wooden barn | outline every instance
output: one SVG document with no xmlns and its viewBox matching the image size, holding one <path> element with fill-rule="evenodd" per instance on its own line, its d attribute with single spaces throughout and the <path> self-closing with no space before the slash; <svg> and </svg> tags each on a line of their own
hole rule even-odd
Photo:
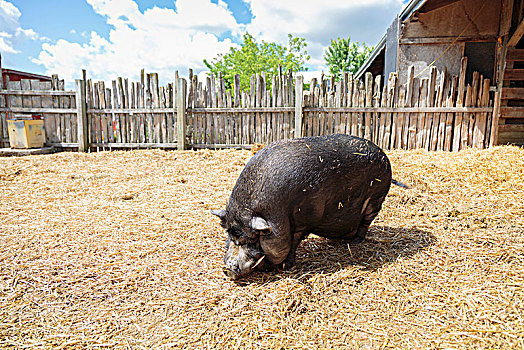
<svg viewBox="0 0 524 350">
<path fill-rule="evenodd" d="M 35 80 L 37 80 L 41 82 L 51 81 L 51 77 L 32 73 L 25 72 L 17 70 L 9 69 L 4 69 L 0 68 L 1 70 L 2 76 L 2 80 L 3 82 L 12 81 L 20 81 L 24 79 Z"/>
<path fill-rule="evenodd" d="M 11 69 L 7 69 L 2 67 L 2 58 L 0 53 L 0 88 L 7 88 L 7 82 L 12 81 L 20 81 L 24 79 L 31 80 L 37 80 L 41 82 L 51 82 L 51 77 L 32 73 Z"/>
<path fill-rule="evenodd" d="M 429 76 L 431 66 L 437 67 L 439 71 L 446 69 L 450 75 L 459 75 L 463 56 L 467 58 L 467 70 L 466 81 L 471 82 L 473 72 L 477 71 L 485 77 L 491 80 L 491 90 L 494 94 L 494 119 L 491 144 L 508 144 L 524 145 L 524 39 L 524 0 L 412 0 L 393 22 L 368 59 L 357 73 L 359 79 L 369 72 L 387 77 L 390 72 L 398 72 L 399 81 L 404 84 L 407 80 L 408 68 L 413 65 L 415 69 L 415 74 L 421 78 Z"/>
</svg>

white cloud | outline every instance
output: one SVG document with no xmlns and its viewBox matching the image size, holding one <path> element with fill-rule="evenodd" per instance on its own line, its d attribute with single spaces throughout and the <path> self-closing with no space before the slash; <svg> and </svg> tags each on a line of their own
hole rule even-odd
<svg viewBox="0 0 524 350">
<path fill-rule="evenodd" d="M 402 0 L 369 0 L 351 1 L 329 0 L 320 1 L 316 0 L 243 0 L 251 6 L 251 11 L 254 17 L 251 23 L 247 26 L 247 30 L 256 37 L 269 41 L 285 42 L 288 33 L 305 38 L 308 44 L 308 51 L 311 55 L 312 59 L 309 64 L 318 68 L 324 64 L 322 56 L 325 49 L 330 43 L 330 39 L 351 36 L 352 41 L 366 42 L 369 46 L 377 43 L 393 20 L 396 14 L 400 12 L 403 2 Z"/>
<path fill-rule="evenodd" d="M 44 44 L 38 58 L 33 61 L 44 66 L 49 74 L 57 73 L 68 81 L 72 81 L 80 76 L 82 67 L 86 69 L 91 78 L 107 80 L 121 76 L 137 79 L 141 68 L 159 73 L 161 79 L 173 79 L 175 70 L 180 70 L 180 75 L 186 75 L 189 68 L 193 68 L 197 72 L 205 68 L 203 58 L 211 59 L 221 52 L 226 52 L 234 43 L 229 39 L 218 39 L 222 33 L 240 33 L 238 24 L 224 2 L 220 1 L 214 4 L 206 0 L 176 0 L 176 10 L 154 7 L 141 12 L 133 0 L 87 0 L 96 12 L 104 16 L 112 28 L 107 39 L 102 37 L 95 32 L 90 33 L 87 43 L 81 44 L 60 40 L 53 44 Z"/>
<path fill-rule="evenodd" d="M 206 69 L 202 60 L 215 58 L 217 54 L 227 52 L 235 43 L 227 37 L 239 38 L 246 30 L 258 40 L 287 44 L 287 34 L 306 38 L 311 59 L 308 63 L 311 72 L 327 71 L 322 55 L 332 39 L 351 36 L 352 41 L 364 41 L 369 45 L 374 45 L 385 32 L 396 14 L 401 10 L 403 0 L 369 0 L 351 1 L 329 0 L 243 0 L 249 7 L 254 19 L 247 25 L 239 24 L 223 0 L 213 3 L 209 0 L 174 0 L 176 10 L 155 7 L 141 11 L 135 0 L 86 0 L 95 12 L 103 16 L 111 27 L 108 37 L 103 37 L 95 32 L 81 34 L 87 39 L 83 44 L 61 39 L 55 42 L 45 42 L 38 57 L 33 62 L 44 66 L 48 74 L 57 73 L 69 83 L 80 77 L 82 68 L 94 79 L 109 80 L 121 76 L 137 80 L 141 68 L 159 73 L 159 77 L 164 80 L 171 80 L 176 69 L 184 76 L 191 67 L 197 74 Z M 0 32 L 0 47 L 4 38 Z M 11 5 L 19 17 L 18 10 Z"/>
<path fill-rule="evenodd" d="M 27 38 L 35 40 L 39 37 L 32 29 L 25 29 L 20 26 L 19 21 L 21 14 L 17 7 L 6 1 L 0 0 L 0 52 L 1 52 L 14 54 L 20 52 L 15 48 L 18 41 L 19 40 Z"/>
</svg>

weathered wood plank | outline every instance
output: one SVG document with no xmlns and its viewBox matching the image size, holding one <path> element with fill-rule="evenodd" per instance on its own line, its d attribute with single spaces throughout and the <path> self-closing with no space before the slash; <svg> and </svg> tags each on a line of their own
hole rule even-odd
<svg viewBox="0 0 524 350">
<path fill-rule="evenodd" d="M 437 71 L 436 67 L 432 67 L 430 73 L 428 84 L 428 90 L 427 99 L 426 103 L 428 107 L 435 107 L 436 96 L 436 83 Z M 434 113 L 427 113 L 426 115 L 424 129 L 424 147 L 427 151 L 432 150 L 432 131 L 434 120 Z"/>
<path fill-rule="evenodd" d="M 439 114 L 438 137 L 436 150 L 440 151 L 444 150 L 447 114 L 442 112 Z M 439 99 L 439 107 L 442 107 L 446 105 L 446 101 L 448 97 L 450 88 L 450 79 L 448 79 L 447 70 L 445 66 L 441 73 L 441 81 L 444 81 L 441 88 L 442 90 L 442 94 Z"/>
<path fill-rule="evenodd" d="M 76 100 L 79 101 L 77 108 L 78 108 L 77 114 L 78 130 L 78 148 L 79 152 L 87 152 L 89 148 L 88 131 L 88 125 L 86 109 L 85 82 L 84 80 L 76 80 Z"/>
<path fill-rule="evenodd" d="M 472 88 L 472 92 L 470 106 L 477 106 L 478 102 L 479 91 L 479 87 L 482 83 L 481 78 L 479 72 L 473 72 Z M 473 148 L 473 136 L 477 117 L 476 113 L 469 113 L 468 134 L 468 146 Z"/>
<path fill-rule="evenodd" d="M 469 122 L 469 114 L 464 114 L 462 121 L 462 125 L 461 128 L 462 130 L 460 136 L 460 149 L 464 149 L 469 146 L 468 145 Z M 472 103 L 472 99 L 473 91 L 472 86 L 469 84 L 467 85 L 465 101 L 466 106 L 470 107 Z"/>
<path fill-rule="evenodd" d="M 524 69 L 506 69 L 504 73 L 504 80 L 524 80 Z"/>
<path fill-rule="evenodd" d="M 107 143 L 92 143 L 91 145 L 92 147 L 115 148 L 141 149 L 157 148 L 161 148 L 172 149 L 178 148 L 178 143 L 169 143 L 165 142 L 159 143 Z"/>
<path fill-rule="evenodd" d="M 378 133 L 376 143 L 379 147 L 384 148 L 385 148 L 385 143 L 384 139 L 386 120 L 387 113 L 382 113 L 378 112 L 379 114 L 379 118 Z M 385 82 L 385 83 L 382 89 L 381 103 L 381 107 L 387 107 L 388 86 L 388 82 Z"/>
<path fill-rule="evenodd" d="M 406 92 L 405 101 L 403 102 L 404 106 L 403 107 L 413 107 L 414 87 L 414 67 L 412 64 L 408 69 L 408 75 L 406 87 Z M 400 136 L 401 140 L 401 149 L 408 149 L 409 143 L 409 129 L 411 121 L 411 117 L 412 117 L 410 113 L 402 114 L 402 118 L 400 130 L 401 134 Z"/>
<path fill-rule="evenodd" d="M 387 103 L 387 107 L 395 107 L 395 98 L 396 100 L 398 95 L 397 90 L 397 80 L 398 76 L 397 73 L 392 72 L 389 76 L 388 83 Z M 388 113 L 386 120 L 384 134 L 384 148 L 389 149 L 393 148 L 391 136 L 393 125 L 393 120 L 395 117 L 395 113 Z"/>
<path fill-rule="evenodd" d="M 366 95 L 365 86 L 364 82 L 360 81 L 359 84 L 359 93 L 358 106 L 361 107 L 365 107 L 365 103 Z M 365 115 L 364 113 L 360 113 L 358 119 L 358 124 L 357 122 L 358 128 L 358 136 L 362 138 L 365 136 Z"/>
<path fill-rule="evenodd" d="M 502 36 L 506 36 L 509 34 L 511 26 L 512 18 L 512 14 L 513 10 L 514 0 L 503 0 L 502 3 L 502 13 L 500 17 L 501 22 L 499 26 L 499 35 Z"/>
<path fill-rule="evenodd" d="M 425 144 L 425 136 L 426 132 L 425 128 L 426 122 L 426 114 L 422 111 L 417 111 L 418 115 L 416 137 L 416 148 L 424 148 Z M 421 82 L 419 101 L 418 105 L 420 109 L 426 108 L 428 99 L 427 96 L 428 92 L 428 88 L 429 78 L 423 78 Z"/>
<path fill-rule="evenodd" d="M 341 107 L 342 101 L 342 87 L 343 81 L 339 81 L 335 83 L 336 90 L 335 91 L 334 107 Z M 342 117 L 340 112 L 335 112 L 334 115 L 334 133 L 343 133 L 342 121 Z M 370 134 L 370 140 L 371 138 L 371 132 Z"/>
<path fill-rule="evenodd" d="M 240 77 L 237 73 L 234 77 L 234 105 L 233 107 L 237 109 L 241 106 L 241 96 L 240 81 Z M 235 120 L 235 143 L 243 143 L 243 136 L 242 132 L 243 124 L 242 116 L 239 116 L 239 118 Z M 209 142 L 212 143 L 216 141 L 214 141 Z"/>
<path fill-rule="evenodd" d="M 524 20 L 521 20 L 521 21 L 513 33 L 508 42 L 508 47 L 515 47 L 520 40 L 524 34 Z"/>
<path fill-rule="evenodd" d="M 438 150 L 439 136 L 439 129 L 441 124 L 440 119 L 440 113 L 435 113 L 433 116 L 433 121 L 431 129 L 431 144 L 429 150 L 432 151 Z M 446 76 L 443 71 L 440 76 L 440 79 L 436 89 L 436 96 L 434 104 L 437 107 L 441 107 L 442 105 L 444 93 L 444 87 L 446 79 Z"/>
<path fill-rule="evenodd" d="M 4 113 L 0 113 L 0 147 L 9 147 L 8 135 L 7 118 L 7 113 L 3 112 Z M 4 108 L 7 107 L 7 96 L 0 94 L 0 108 Z M 0 73 L 0 93 L 2 93 L 6 87 L 4 84 L 3 75 Z M 0 72 L 2 71 L 1 55 L 0 57 Z"/>
<path fill-rule="evenodd" d="M 408 138 L 407 149 L 416 149 L 416 141 L 418 120 L 419 113 L 409 113 L 409 122 L 407 125 L 407 130 Z M 413 94 L 411 104 L 411 106 L 417 107 L 419 102 L 420 94 L 420 78 L 413 78 Z"/>
<path fill-rule="evenodd" d="M 52 142 L 65 142 L 65 140 L 62 140 L 62 116 L 56 113 L 54 118 L 55 124 L 55 128 L 54 126 L 55 133 L 52 138 Z M 51 85 L 54 91 L 59 91 L 59 81 L 58 77 L 55 73 L 52 77 Z M 52 103 L 53 101 L 52 108 L 60 108 L 60 96 L 52 96 Z M 77 113 L 75 111 L 71 113 Z"/>
<path fill-rule="evenodd" d="M 186 102 L 187 84 L 184 78 L 179 78 L 177 82 L 177 99 L 176 103 L 177 109 L 177 148 L 180 150 L 186 150 L 186 120 L 185 118 Z"/>
<path fill-rule="evenodd" d="M 377 75 L 375 78 L 373 92 L 373 106 L 375 109 L 380 107 L 381 105 L 381 76 Z M 379 130 L 379 124 L 380 114 L 376 110 L 372 115 L 372 141 L 377 144 L 378 140 Z"/>
<path fill-rule="evenodd" d="M 151 86 L 152 106 L 156 108 L 160 107 L 160 93 L 159 88 L 158 73 L 151 73 Z M 162 131 L 162 114 L 155 113 L 153 116 L 153 129 L 154 137 L 153 139 L 155 143 L 161 143 L 163 138 Z M 191 84 L 191 82 L 188 83 Z M 193 92 L 194 95 L 194 89 Z"/>
<path fill-rule="evenodd" d="M 25 107 L 1 107 L 0 112 L 24 113 L 43 114 L 48 114 L 52 113 L 59 114 L 65 114 L 76 113 L 76 108 L 63 108 L 57 107 L 49 108 L 43 107 L 39 108 Z"/>
<path fill-rule="evenodd" d="M 524 49 L 507 48 L 506 61 L 524 61 Z"/>
<path fill-rule="evenodd" d="M 505 125 L 499 125 L 499 137 L 498 144 L 511 144 L 520 145 L 520 146 L 524 145 L 524 125 L 507 124 Z"/>
<path fill-rule="evenodd" d="M 65 127 L 65 134 L 63 134 L 62 140 L 67 143 L 73 143 L 75 135 L 73 135 L 77 129 L 76 129 L 78 125 L 75 121 L 78 115 L 78 113 L 74 114 L 61 114 L 64 118 L 63 120 Z M 65 96 L 63 96 L 58 98 L 62 101 L 60 101 L 60 106 L 67 109 L 72 107 L 73 103 L 72 98 Z M 90 128 L 89 121 L 86 113 L 86 123 L 84 124 L 87 128 L 87 137 L 89 137 Z"/>
<path fill-rule="evenodd" d="M 260 107 L 267 107 L 268 99 L 267 93 L 266 74 L 265 72 L 262 72 L 260 76 L 260 100 L 261 104 Z M 261 143 L 268 144 L 268 123 L 270 120 L 267 113 L 261 113 L 261 117 L 262 127 Z M 235 118 L 235 122 L 239 119 Z M 239 143 L 236 140 L 235 143 Z"/>
<path fill-rule="evenodd" d="M 121 135 L 120 120 L 120 116 L 113 111 L 112 113 L 112 117 L 115 130 L 115 142 L 117 143 L 122 142 Z M 115 80 L 112 80 L 112 93 L 113 101 L 112 106 L 114 109 L 121 108 L 120 103 L 118 99 L 119 94 L 118 93 L 117 84 Z"/>
<path fill-rule="evenodd" d="M 445 134 L 444 147 L 444 151 L 451 151 L 452 149 L 453 128 L 453 124 L 454 114 L 452 113 L 447 113 L 446 116 Z M 452 107 L 455 102 L 455 98 L 458 86 L 458 76 L 454 75 L 451 80 L 451 90 L 449 95 L 446 100 L 446 107 Z"/>
<path fill-rule="evenodd" d="M 373 95 L 373 77 L 371 72 L 367 72 L 365 75 L 365 107 L 372 107 Z M 371 132 L 372 130 L 371 126 L 372 114 L 369 112 L 365 113 L 364 126 L 364 138 L 370 140 L 371 140 Z"/>
<path fill-rule="evenodd" d="M 298 138 L 303 136 L 304 132 L 303 131 L 304 122 L 303 109 L 303 96 L 304 98 L 303 89 L 303 76 L 296 76 L 296 82 L 295 87 L 296 91 L 295 96 L 296 96 L 295 107 L 295 118 L 294 137 Z"/>
<path fill-rule="evenodd" d="M 405 113 L 397 113 L 396 117 L 393 121 L 392 136 L 392 148 L 401 149 L 403 148 L 402 142 L 403 136 L 403 128 L 405 120 Z M 401 107 L 405 107 L 406 94 L 406 90 L 405 86 L 401 85 L 398 92 L 398 98 L 396 101 L 397 106 Z"/>
<path fill-rule="evenodd" d="M 456 106 L 460 107 L 464 106 L 464 99 L 465 83 L 467 64 L 467 57 L 463 57 L 461 63 L 461 68 L 458 83 Z M 461 145 L 462 123 L 464 114 L 459 112 L 455 116 L 453 132 L 453 142 L 452 151 L 459 151 Z"/>
<path fill-rule="evenodd" d="M 500 110 L 500 118 L 524 118 L 524 107 L 501 107 Z"/>
<path fill-rule="evenodd" d="M 49 145 L 52 140 L 52 136 L 56 131 L 54 130 L 55 126 L 55 115 L 47 114 L 43 114 L 44 122 L 44 126 L 46 137 L 46 144 Z M 41 104 L 42 108 L 48 108 L 53 106 L 52 97 L 51 95 L 43 95 L 42 97 Z M 39 90 L 44 90 L 46 91 L 52 89 L 51 82 L 39 82 L 40 88 Z M 0 97 L 0 106 L 2 102 L 3 97 Z"/>
<path fill-rule="evenodd" d="M 475 125 L 473 139 L 473 147 L 483 149 L 486 145 L 487 113 L 479 113 L 475 115 L 477 119 Z M 487 105 L 489 102 L 489 89 L 490 79 L 484 79 L 481 88 L 480 106 Z"/>
<path fill-rule="evenodd" d="M 505 87 L 503 88 L 502 89 L 502 94 L 501 98 L 504 99 L 511 99 L 524 100 L 524 88 L 511 88 Z"/>
<path fill-rule="evenodd" d="M 35 90 L 15 90 L 10 89 L 6 90 L 0 90 L 0 95 L 26 96 L 66 96 L 73 97 L 75 96 L 75 92 L 71 91 L 61 91 L 43 90 L 39 89 Z"/>
</svg>

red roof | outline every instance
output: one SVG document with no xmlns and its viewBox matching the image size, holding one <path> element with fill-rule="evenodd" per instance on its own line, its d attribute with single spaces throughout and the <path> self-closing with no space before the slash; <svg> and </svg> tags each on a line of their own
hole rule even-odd
<svg viewBox="0 0 524 350">
<path fill-rule="evenodd" d="M 51 81 L 51 77 L 37 74 L 20 71 L 11 69 L 9 69 L 1 68 L 3 80 L 5 82 L 7 81 L 7 77 L 9 77 L 9 81 L 19 81 L 23 79 L 30 79 L 42 81 Z"/>
</svg>

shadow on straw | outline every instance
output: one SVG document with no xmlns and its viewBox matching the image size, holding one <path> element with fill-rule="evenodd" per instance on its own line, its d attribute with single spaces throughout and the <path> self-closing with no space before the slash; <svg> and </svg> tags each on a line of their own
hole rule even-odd
<svg viewBox="0 0 524 350">
<path fill-rule="evenodd" d="M 374 271 L 385 265 L 393 263 L 400 257 L 408 258 L 436 243 L 436 237 L 428 231 L 414 227 L 410 228 L 381 226 L 371 226 L 365 241 L 359 244 L 351 245 L 346 240 L 332 240 L 312 235 L 301 243 L 297 250 L 296 264 L 290 271 L 276 271 L 268 273 L 256 273 L 243 280 L 237 282 L 241 284 L 258 283 L 265 283 L 278 280 L 286 277 L 299 279 L 317 274 L 330 274 L 351 267 L 355 267 L 365 271 Z"/>
</svg>

